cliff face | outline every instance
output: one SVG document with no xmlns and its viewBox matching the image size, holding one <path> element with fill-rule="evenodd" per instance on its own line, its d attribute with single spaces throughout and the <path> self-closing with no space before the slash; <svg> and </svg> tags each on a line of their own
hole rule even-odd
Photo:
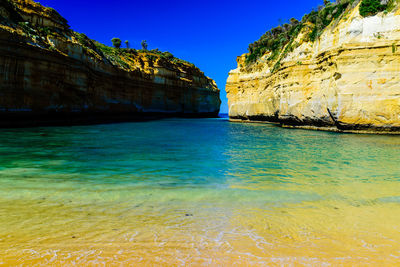
<svg viewBox="0 0 400 267">
<path fill-rule="evenodd" d="M 283 125 L 344 131 L 367 131 L 400 132 L 400 53 L 397 48 L 400 43 L 400 13 L 397 8 L 391 11 L 364 18 L 359 15 L 359 6 L 353 7 L 329 25 L 315 42 L 308 40 L 304 37 L 311 32 L 312 24 L 306 24 L 296 38 L 296 47 L 282 58 L 279 64 L 268 59 L 268 52 L 252 65 L 245 64 L 246 54 L 238 58 L 239 68 L 230 72 L 226 88 L 229 101 L 229 114 L 231 119 L 278 122 Z"/>
<path fill-rule="evenodd" d="M 66 20 L 53 9 L 44 7 L 30 0 L 1 1 L 0 9 L 0 126 L 13 125 L 14 121 L 24 124 L 38 124 L 73 119 L 92 119 L 127 120 L 141 117 L 147 114 L 155 114 L 191 116 L 217 116 L 220 106 L 219 91 L 214 81 L 205 76 L 201 71 L 192 64 L 173 57 L 170 53 L 163 53 L 157 50 L 149 51 L 130 49 L 117 49 L 105 46 L 83 35 L 70 30 Z"/>
</svg>

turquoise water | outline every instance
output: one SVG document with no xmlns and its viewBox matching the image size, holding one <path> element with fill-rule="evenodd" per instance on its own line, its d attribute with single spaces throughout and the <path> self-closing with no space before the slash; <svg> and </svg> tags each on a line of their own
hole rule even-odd
<svg viewBox="0 0 400 267">
<path fill-rule="evenodd" d="M 359 135 L 288 129 L 266 124 L 249 124 L 231 123 L 224 119 L 167 119 L 158 121 L 89 126 L 16 129 L 4 129 L 0 131 L 0 248 L 0 263 L 19 263 L 21 256 L 33 263 L 75 263 L 134 262 L 151 264 L 212 263 L 218 264 L 239 263 L 261 264 L 270 263 L 353 263 L 364 259 L 378 263 L 398 260 L 400 245 L 400 228 L 398 224 L 400 209 L 400 136 Z"/>
</svg>

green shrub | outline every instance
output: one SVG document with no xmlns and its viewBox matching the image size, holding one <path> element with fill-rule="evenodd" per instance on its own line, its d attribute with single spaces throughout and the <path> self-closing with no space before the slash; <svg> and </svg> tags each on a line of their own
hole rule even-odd
<svg viewBox="0 0 400 267">
<path fill-rule="evenodd" d="M 43 35 L 46 36 L 50 35 L 52 31 L 51 31 L 49 27 L 37 27 L 38 31 Z"/>
<path fill-rule="evenodd" d="M 114 47 L 116 48 L 120 48 L 122 43 L 121 39 L 117 38 L 114 38 L 110 41 L 112 41 Z"/>
<path fill-rule="evenodd" d="M 147 54 L 146 57 L 148 60 L 152 62 L 156 60 L 157 58 L 157 56 L 155 55 Z"/>
<path fill-rule="evenodd" d="M 274 66 L 271 72 L 274 73 L 279 70 L 281 66 L 281 62 L 279 60 Z"/>
<path fill-rule="evenodd" d="M 96 41 L 95 44 L 97 49 L 101 51 L 105 54 L 111 54 L 112 52 L 112 48 Z"/>
<path fill-rule="evenodd" d="M 138 54 L 137 50 L 132 48 L 128 48 L 127 51 L 129 53 L 134 54 L 132 55 L 137 55 Z"/>
<path fill-rule="evenodd" d="M 393 11 L 400 1 L 398 0 L 389 0 L 385 11 L 388 13 Z"/>
<path fill-rule="evenodd" d="M 397 49 L 397 47 L 393 42 L 392 47 L 392 52 L 393 54 L 396 53 Z"/>
<path fill-rule="evenodd" d="M 48 9 L 49 13 L 58 14 L 58 13 L 55 9 L 51 7 L 47 7 L 47 11 Z"/>
<path fill-rule="evenodd" d="M 77 40 L 81 45 L 86 46 L 88 47 L 89 45 L 89 39 L 85 34 L 81 33 L 76 33 L 75 36 Z"/>
<path fill-rule="evenodd" d="M 267 31 L 260 39 L 249 45 L 248 49 L 250 53 L 246 56 L 245 65 L 255 62 L 267 52 L 272 52 L 268 60 L 277 60 L 279 55 L 281 58 L 294 49 L 293 42 L 299 34 L 304 26 L 308 23 L 314 24 L 312 32 L 307 36 L 305 40 L 316 41 L 317 39 L 328 25 L 330 25 L 333 20 L 339 19 L 354 2 L 360 0 L 344 0 L 333 3 L 329 1 L 325 1 L 325 7 L 320 6 L 318 10 L 313 10 L 308 14 L 304 15 L 300 22 L 293 18 L 287 23 Z M 285 51 L 282 50 L 286 47 Z"/>
<path fill-rule="evenodd" d="M 143 40 L 141 43 L 142 48 L 143 50 L 147 50 L 148 49 L 148 45 L 146 40 Z"/>
<path fill-rule="evenodd" d="M 19 25 L 22 29 L 28 36 L 32 36 L 36 34 L 35 30 L 31 28 L 30 24 L 28 23 L 30 22 L 20 22 L 18 23 Z"/>
<path fill-rule="evenodd" d="M 369 16 L 373 16 L 377 14 L 379 12 L 384 11 L 387 6 L 388 5 L 382 5 L 380 0 L 362 0 L 359 10 L 361 16 L 365 17 Z"/>
<path fill-rule="evenodd" d="M 172 60 L 174 57 L 172 53 L 168 52 L 164 52 L 163 55 L 163 56 L 169 60 Z"/>
<path fill-rule="evenodd" d="M 316 27 L 314 27 L 312 31 L 309 35 L 310 40 L 313 42 L 317 39 L 318 35 L 318 28 Z"/>
</svg>

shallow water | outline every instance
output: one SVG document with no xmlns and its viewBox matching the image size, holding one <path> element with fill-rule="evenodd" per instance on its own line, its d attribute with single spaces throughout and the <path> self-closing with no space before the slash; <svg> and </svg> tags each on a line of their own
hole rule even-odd
<svg viewBox="0 0 400 267">
<path fill-rule="evenodd" d="M 224 119 L 169 119 L 150 122 L 86 126 L 0 130 L 0 265 L 34 264 L 95 265 L 145 264 L 150 265 L 272 265 L 293 264 L 316 265 L 392 265 L 400 262 L 400 136 L 355 135 L 279 128 L 271 125 L 230 123 Z"/>
</svg>

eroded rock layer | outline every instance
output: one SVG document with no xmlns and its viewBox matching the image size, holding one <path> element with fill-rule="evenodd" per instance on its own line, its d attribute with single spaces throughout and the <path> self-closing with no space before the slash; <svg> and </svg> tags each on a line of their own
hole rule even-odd
<svg viewBox="0 0 400 267">
<path fill-rule="evenodd" d="M 55 10 L 44 7 L 30 0 L 3 1 L 0 5 L 1 16 L 0 31 L 0 126 L 24 125 L 54 123 L 112 121 L 138 119 L 151 115 L 172 116 L 217 116 L 220 106 L 219 91 L 214 81 L 208 78 L 194 65 L 157 51 L 149 51 L 129 49 L 116 49 L 107 47 L 69 29 L 67 22 Z"/>
<path fill-rule="evenodd" d="M 349 11 L 337 21 L 333 22 L 314 43 L 303 37 L 310 33 L 310 27 L 304 27 L 296 40 L 297 46 L 282 59 L 278 69 L 274 70 L 276 63 L 268 60 L 268 53 L 251 66 L 246 66 L 245 62 L 246 54 L 238 58 L 239 68 L 230 72 L 226 88 L 229 101 L 229 114 L 231 119 L 241 120 L 278 122 L 284 125 L 340 131 L 400 132 L 400 52 L 398 48 L 400 44 L 400 12 L 396 9 L 389 13 L 380 13 L 374 16 L 364 18 L 359 15 L 358 6 Z"/>
</svg>

